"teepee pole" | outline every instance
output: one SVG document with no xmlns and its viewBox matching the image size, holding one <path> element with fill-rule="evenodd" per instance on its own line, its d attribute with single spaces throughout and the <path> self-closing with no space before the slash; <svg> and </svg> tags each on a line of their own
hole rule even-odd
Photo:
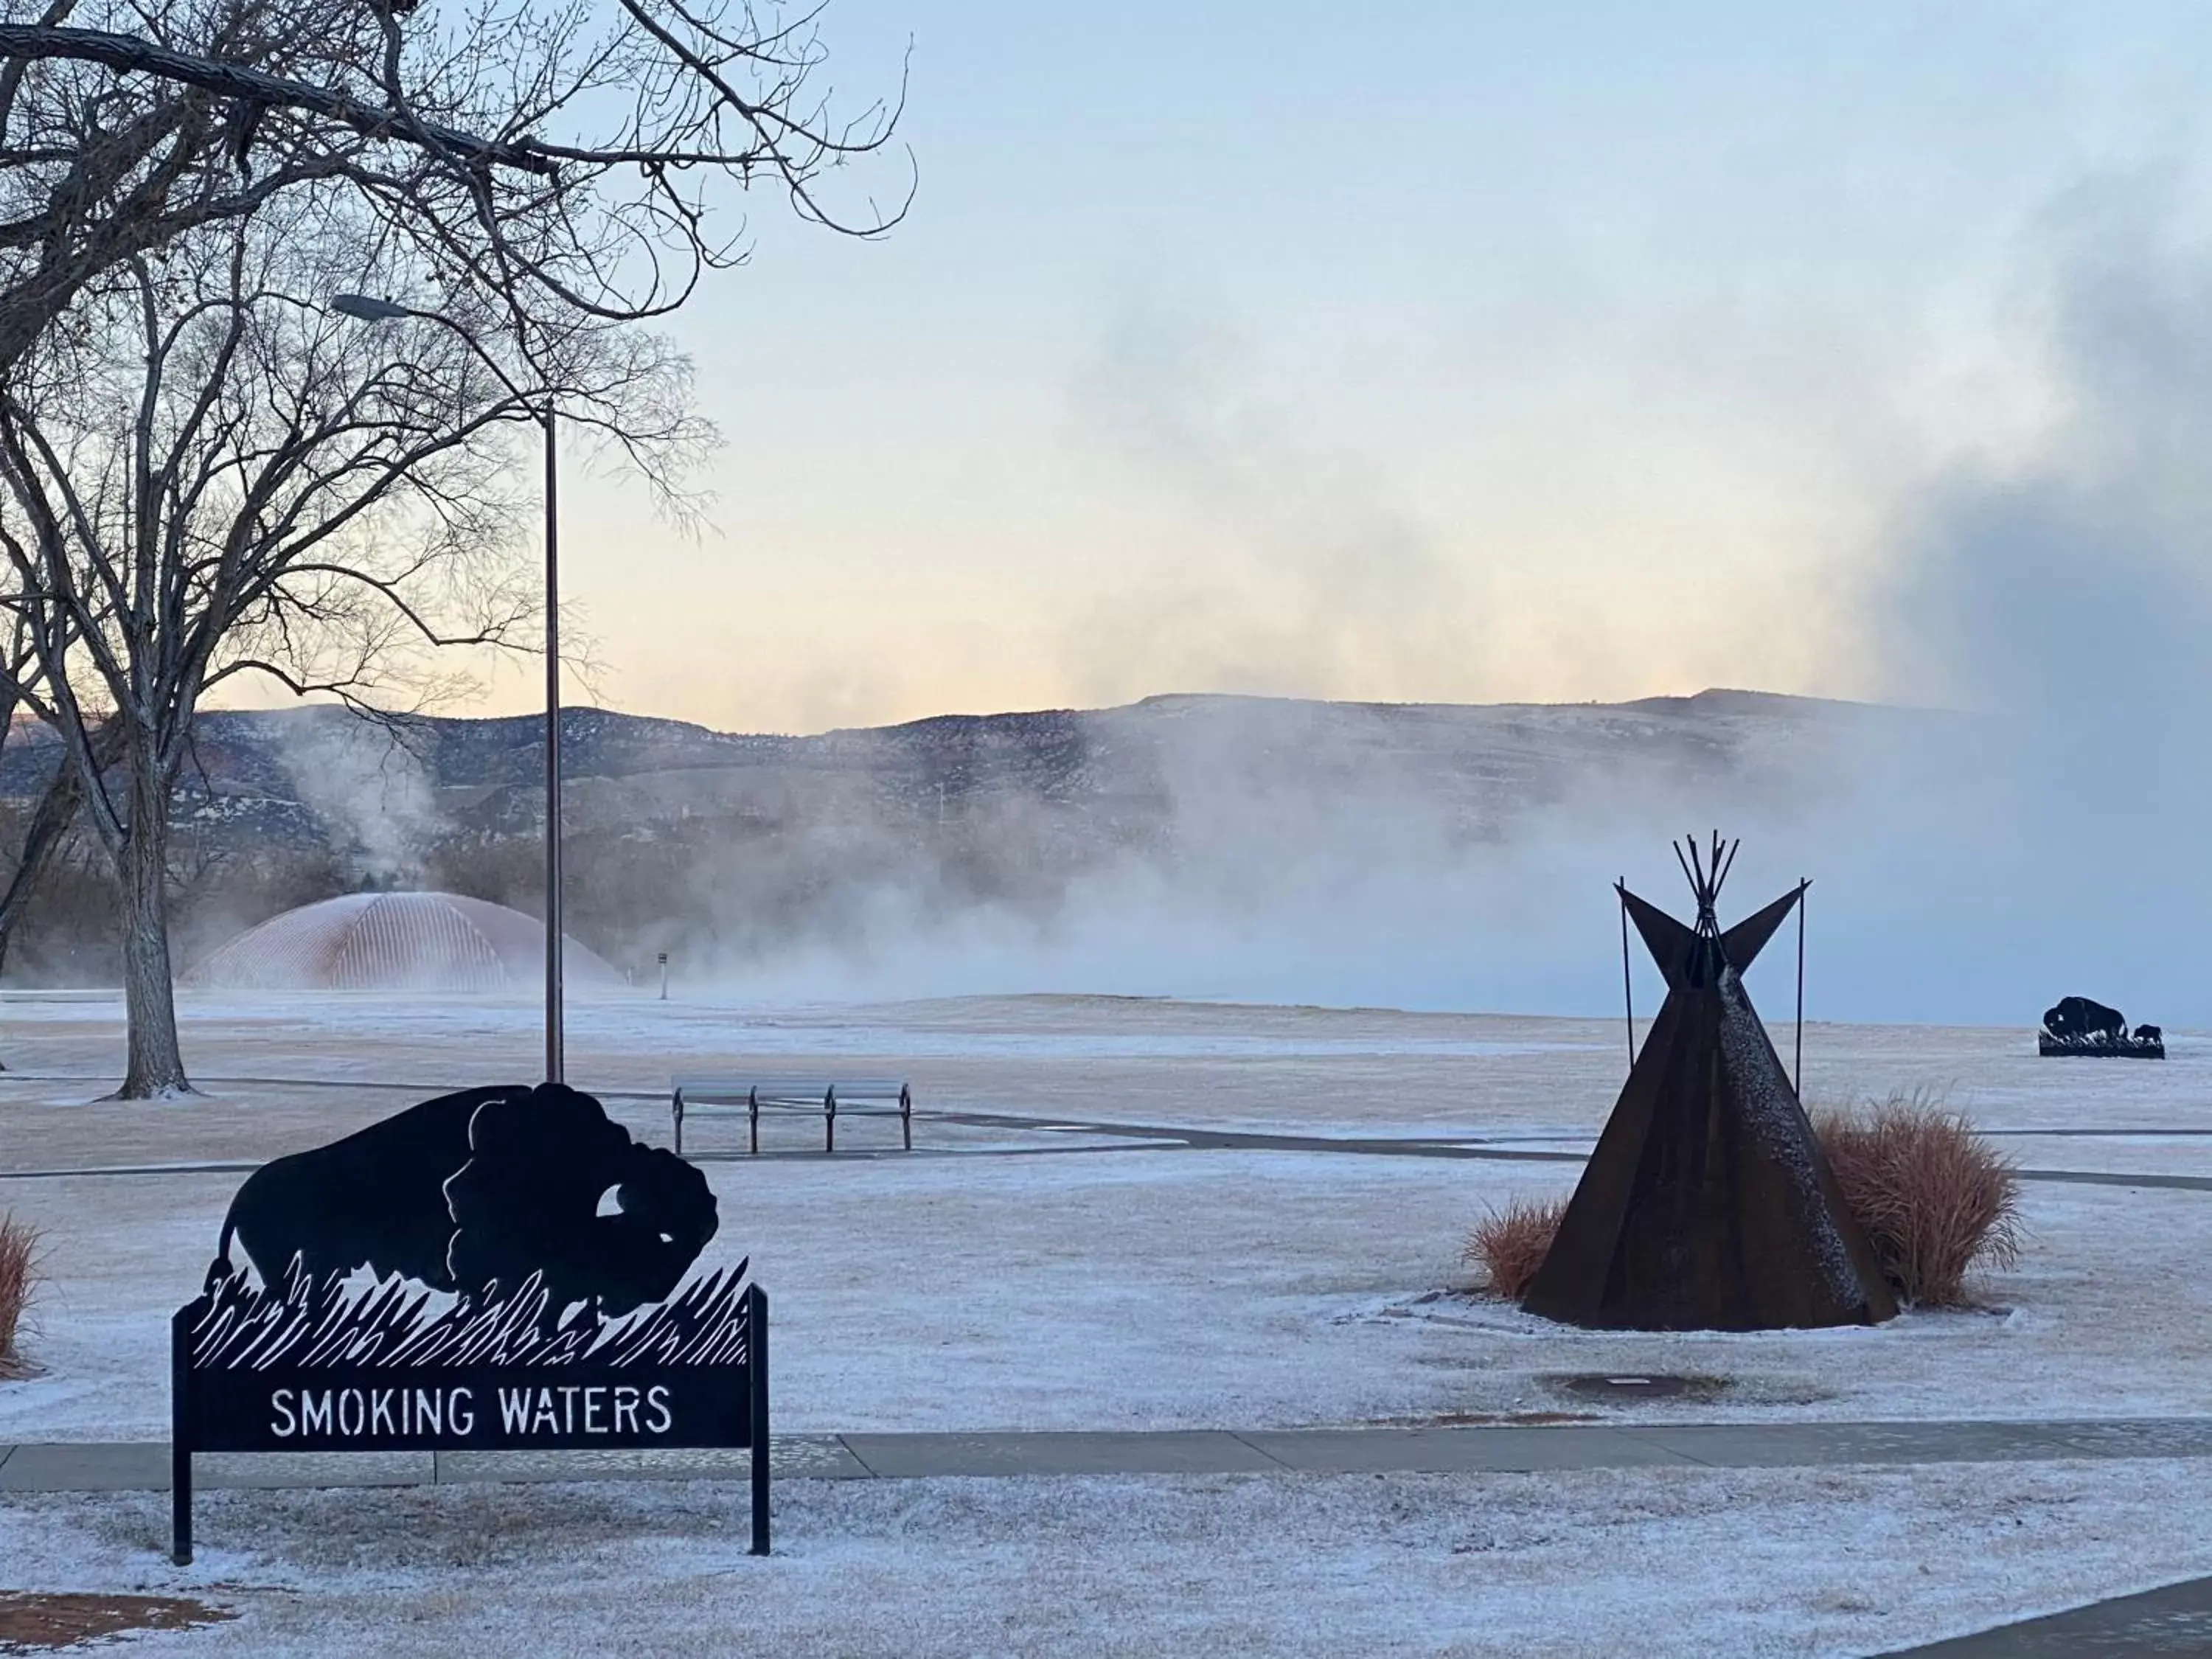
<svg viewBox="0 0 2212 1659">
<path fill-rule="evenodd" d="M 1806 894 L 1810 881 L 1801 878 L 1797 909 L 1799 924 L 1797 947 L 1797 1011 L 1793 1088 L 1797 1094 L 1801 1108 L 1803 1103 L 1802 1076 L 1804 1010 L 1805 929 Z"/>
<path fill-rule="evenodd" d="M 1635 1044 L 1628 930 L 1629 921 L 1626 902 L 1625 878 L 1620 878 L 1616 884 L 1620 911 L 1624 985 L 1624 999 L 1626 1021 L 1628 1059 L 1632 1073 L 1635 1062 Z"/>
</svg>

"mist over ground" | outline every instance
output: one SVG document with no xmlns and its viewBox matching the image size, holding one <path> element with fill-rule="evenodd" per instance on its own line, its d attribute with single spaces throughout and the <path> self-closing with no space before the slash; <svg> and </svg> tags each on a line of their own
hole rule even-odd
<svg viewBox="0 0 2212 1659">
<path fill-rule="evenodd" d="M 1620 925 L 1613 880 L 1686 915 L 1670 838 L 1718 828 L 1744 842 L 1722 904 L 1728 921 L 1810 876 L 1809 1007 L 1814 1017 L 2028 1024 L 2057 995 L 2081 990 L 2164 1024 L 2187 1025 L 2197 982 L 2187 895 L 2128 876 L 2110 756 L 2092 754 L 2093 774 L 2045 773 L 2040 744 L 1998 717 L 1719 691 L 1622 705 L 1367 705 L 1217 696 L 1164 697 L 1116 709 L 938 720 L 812 738 L 741 737 L 580 708 L 564 713 L 568 932 L 649 988 L 665 951 L 677 994 L 809 1000 L 1048 992 L 1585 1014 L 1619 1007 Z M 183 817 L 174 901 L 181 965 L 280 909 L 362 887 L 451 890 L 543 914 L 538 721 L 419 720 L 388 729 L 325 708 L 211 718 Z M 112 983 L 112 902 L 88 854 L 65 867 L 9 961 L 10 983 Z M 1790 1006 L 1795 951 L 1779 944 L 1752 977 L 1754 992 L 1775 1018 Z M 36 793 L 38 750 L 19 739 L 0 779 L 19 816 Z M 2066 839 L 2087 822 L 2108 835 L 2093 862 Z M 1648 1012 L 1660 989 L 1638 947 L 1638 999 Z"/>
<path fill-rule="evenodd" d="M 1729 905 L 1748 910 L 1803 873 L 1818 877 L 1814 1009 L 1832 1018 L 1883 1012 L 1893 942 L 1863 939 L 1848 886 L 1831 875 L 1877 846 L 1855 778 L 1919 757 L 1948 785 L 1981 745 L 1978 722 L 1954 715 L 1722 691 L 1624 705 L 1368 705 L 1224 696 L 1160 697 L 1117 709 L 943 719 L 809 738 L 743 737 L 586 709 L 564 713 L 569 933 L 650 987 L 665 951 L 678 994 L 830 1000 L 1042 991 L 1438 1008 L 1602 1012 L 1619 996 L 1617 877 L 1679 908 L 1680 879 L 1668 838 L 1717 824 L 1747 839 Z M 529 720 L 368 724 L 331 708 L 212 716 L 204 727 L 173 896 L 181 963 L 189 965 L 240 930 L 294 904 L 366 886 L 452 890 L 537 912 L 543 876 L 538 722 Z M 46 900 L 9 966 L 13 982 L 106 982 L 112 973 L 111 910 L 90 860 Z M 0 791 L 25 810 L 42 775 L 37 744 L 18 741 L 0 772 Z"/>
</svg>

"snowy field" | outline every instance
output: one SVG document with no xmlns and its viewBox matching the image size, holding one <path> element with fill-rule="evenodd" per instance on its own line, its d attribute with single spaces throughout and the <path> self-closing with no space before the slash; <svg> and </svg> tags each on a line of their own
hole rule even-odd
<svg viewBox="0 0 2212 1659">
<path fill-rule="evenodd" d="M 1460 1241 L 1486 1206 L 1571 1188 L 1577 1164 L 1207 1149 L 1075 1130 L 944 1124 L 932 1112 L 1356 1138 L 1407 1134 L 1506 1150 L 1586 1148 L 1609 1107 L 1625 1065 L 1619 1026 L 1590 1022 L 1038 999 L 772 1012 L 635 1001 L 575 1010 L 568 1069 L 641 1133 L 665 1139 L 670 1073 L 890 1073 L 912 1078 L 921 1112 L 914 1157 L 744 1158 L 742 1119 L 694 1120 L 688 1145 L 705 1155 L 723 1220 L 707 1265 L 750 1256 L 777 1300 L 781 1423 L 792 1431 L 1299 1426 L 1573 1412 L 1746 1419 L 2191 1413 L 2212 1407 L 2212 1191 L 2028 1183 L 2029 1247 L 2018 1269 L 1980 1283 L 1984 1308 L 1828 1333 L 1697 1337 L 1570 1333 L 1465 1294 Z M 529 1006 L 337 999 L 258 1007 L 187 1002 L 186 1050 L 210 1097 L 187 1104 L 92 1104 L 119 1045 L 112 1001 L 13 998 L 0 1004 L 0 1171 L 249 1162 L 322 1141 L 441 1088 L 532 1075 L 539 1030 Z M 167 1312 L 197 1291 L 237 1174 L 183 1172 L 0 1179 L 0 1201 L 45 1230 L 55 1281 L 39 1313 L 37 1381 L 0 1387 L 0 1439 L 154 1437 L 162 1433 Z M 1822 1026 L 1808 1029 L 1808 1092 L 1818 1102 L 1930 1089 L 1990 1129 L 2196 1131 L 2196 1135 L 2004 1135 L 2000 1142 L 2031 1168 L 2212 1173 L 2212 1043 L 2179 1036 L 2168 1062 L 2039 1060 L 2026 1032 Z M 1563 1395 L 1552 1378 L 1589 1370 L 1690 1372 L 1723 1383 L 1709 1399 L 1602 1407 Z M 771 1147 L 818 1147 L 819 1124 L 793 1117 L 768 1125 Z M 894 1121 L 848 1121 L 848 1146 L 896 1147 Z M 230 1079 L 355 1079 L 338 1088 Z"/>
<path fill-rule="evenodd" d="M 2212 1412 L 2212 1191 L 2029 1182 L 2023 1261 L 1975 1286 L 1983 1306 L 1862 1331 L 1703 1337 L 1573 1334 L 1466 1293 L 1459 1243 L 1486 1206 L 1570 1188 L 1577 1164 L 1233 1148 L 1116 1136 L 1115 1125 L 1447 1142 L 1478 1151 L 1586 1150 L 1626 1069 L 1615 1022 L 1016 997 L 838 1009 L 623 1000 L 572 1010 L 568 1073 L 641 1133 L 665 1139 L 671 1073 L 902 1074 L 915 1085 L 915 1154 L 745 1160 L 741 1118 L 692 1124 L 723 1218 L 702 1266 L 750 1258 L 775 1298 L 778 1428 L 786 1431 L 1283 1426 L 1670 1416 L 1703 1420 L 2164 1415 Z M 228 1583 L 252 1610 L 242 1624 L 143 1640 L 147 1651 L 354 1651 L 320 1632 L 379 1610 L 404 1651 L 598 1650 L 650 1584 L 653 1622 L 625 1627 L 623 1650 L 830 1652 L 1862 1653 L 2212 1568 L 2199 1468 L 2146 1462 L 1867 1471 L 1644 1471 L 1533 1477 L 1249 1478 L 786 1485 L 774 1563 L 741 1557 L 737 1494 L 689 1486 L 210 1496 L 202 1565 L 180 1575 L 159 1565 L 155 1499 L 18 1498 L 0 1503 L 0 1583 L 52 1589 Z M 43 1375 L 0 1388 L 0 1441 L 162 1437 L 167 1313 L 195 1292 L 238 1175 L 175 1166 L 254 1161 L 325 1140 L 434 1091 L 536 1074 L 540 1033 L 532 1006 L 368 997 L 184 1003 L 187 1058 L 208 1098 L 184 1104 L 97 1104 L 120 1054 L 119 1005 L 98 995 L 0 996 L 0 1205 L 44 1229 L 53 1278 L 28 1346 Z M 2039 1060 L 2027 1030 L 1809 1026 L 1806 1091 L 1817 1104 L 1926 1090 L 1969 1114 L 2028 1168 L 2212 1176 L 2212 1039 L 2176 1034 L 2167 1063 Z M 1697 1401 L 1601 1405 L 1565 1391 L 1563 1376 L 1588 1372 L 1687 1372 L 1712 1381 Z M 767 1127 L 772 1150 L 818 1148 L 819 1123 L 793 1118 Z M 895 1121 L 844 1125 L 854 1150 L 896 1148 Z"/>
<path fill-rule="evenodd" d="M 1472 1477 L 1250 1477 L 786 1483 L 778 1489 L 778 1553 L 747 1557 L 742 1489 L 655 1484 L 209 1494 L 200 1501 L 201 1555 L 192 1569 L 166 1565 L 165 1500 L 154 1495 L 0 1501 L 0 1584 L 193 1595 L 239 1615 L 236 1623 L 132 1640 L 126 1654 L 506 1656 L 1061 1656 L 1448 1655 L 1488 1659 L 1748 1659 L 1866 1655 L 2204 1572 L 2212 1505 L 2195 1465 L 2124 1462 L 1723 1473 L 1677 1470 Z"/>
</svg>

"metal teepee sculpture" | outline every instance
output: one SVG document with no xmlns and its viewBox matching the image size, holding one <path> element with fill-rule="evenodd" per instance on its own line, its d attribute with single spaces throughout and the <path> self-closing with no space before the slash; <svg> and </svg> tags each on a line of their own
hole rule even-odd
<svg viewBox="0 0 2212 1659">
<path fill-rule="evenodd" d="M 1881 1322 L 1898 1311 L 1886 1279 L 1844 1202 L 1791 1082 L 1740 979 L 1804 896 L 1805 883 L 1723 933 L 1715 907 L 1737 848 L 1715 834 L 1706 850 L 1692 840 L 1674 848 L 1698 905 L 1695 926 L 1687 927 L 1618 884 L 1620 900 L 1665 977 L 1668 993 L 1540 1268 L 1522 1300 L 1527 1311 L 1565 1322 L 1602 1328 L 1744 1330 Z"/>
</svg>

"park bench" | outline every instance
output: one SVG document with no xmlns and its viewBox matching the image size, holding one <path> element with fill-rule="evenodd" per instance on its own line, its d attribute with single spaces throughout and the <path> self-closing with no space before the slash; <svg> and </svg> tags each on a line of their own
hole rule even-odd
<svg viewBox="0 0 2212 1659">
<path fill-rule="evenodd" d="M 824 1121 L 825 1152 L 834 1153 L 837 1120 L 842 1116 L 899 1116 L 904 1150 L 912 1151 L 911 1091 L 906 1081 L 884 1079 L 828 1079 L 796 1078 L 695 1078 L 673 1080 L 672 1109 L 675 1151 L 681 1155 L 686 1116 L 745 1115 L 749 1120 L 750 1152 L 758 1153 L 760 1115 L 764 1109 L 819 1113 Z"/>
</svg>

